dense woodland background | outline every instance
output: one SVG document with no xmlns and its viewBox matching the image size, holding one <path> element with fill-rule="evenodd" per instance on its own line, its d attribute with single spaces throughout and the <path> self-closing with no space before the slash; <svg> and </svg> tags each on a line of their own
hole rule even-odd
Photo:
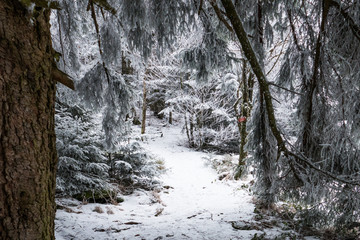
<svg viewBox="0 0 360 240">
<path fill-rule="evenodd" d="M 277 201 L 285 201 L 294 205 L 304 226 L 328 227 L 333 226 L 343 229 L 352 229 L 359 226 L 360 192 L 360 70 L 360 2 L 356 0 L 234 0 L 126 0 L 122 1 L 108 0 L 60 0 L 53 4 L 50 18 L 52 41 L 57 67 L 75 81 L 75 91 L 58 83 L 56 102 L 56 145 L 59 157 L 56 184 L 58 196 L 76 196 L 80 198 L 97 193 L 111 199 L 119 192 L 130 193 L 136 187 L 151 189 L 159 183 L 152 178 L 160 173 L 155 160 L 141 148 L 131 131 L 131 125 L 142 125 L 142 134 L 146 134 L 146 111 L 172 124 L 182 124 L 188 147 L 203 151 L 238 154 L 239 162 L 233 176 L 236 180 L 246 175 L 250 166 L 256 177 L 254 188 L 259 206 L 271 209 Z M 31 1 L 27 11 L 38 11 L 41 1 Z"/>
<path fill-rule="evenodd" d="M 57 187 L 59 194 L 78 194 L 86 191 L 110 189 L 114 187 L 135 185 L 152 188 L 151 176 L 157 174 L 148 155 L 136 144 L 126 144 L 131 135 L 130 128 L 131 124 L 143 124 L 142 133 L 146 133 L 146 111 L 168 120 L 169 124 L 183 124 L 189 147 L 201 150 L 240 154 L 239 165 L 234 177 L 238 178 L 245 174 L 248 166 L 253 166 L 256 172 L 256 191 L 260 202 L 267 207 L 278 201 L 289 201 L 299 206 L 305 224 L 349 226 L 359 221 L 360 198 L 359 193 L 360 102 L 359 95 L 360 5 L 358 1 L 235 1 L 234 5 L 245 29 L 253 49 L 244 49 L 235 34 L 236 28 L 227 9 L 215 1 L 76 1 L 60 1 L 61 11 L 53 11 L 51 20 L 54 49 L 61 54 L 57 65 L 75 80 L 76 92 L 59 85 L 57 92 L 56 119 L 57 145 L 59 156 Z M 270 92 L 273 109 L 268 108 L 264 91 L 253 66 L 245 56 L 249 51 L 254 51 Z M 269 110 L 273 111 L 276 122 L 269 118 Z M 275 137 L 273 124 L 280 135 Z"/>
</svg>

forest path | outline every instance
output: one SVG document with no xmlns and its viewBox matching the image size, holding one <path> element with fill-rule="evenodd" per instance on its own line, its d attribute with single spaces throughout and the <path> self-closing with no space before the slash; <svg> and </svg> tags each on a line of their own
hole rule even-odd
<svg viewBox="0 0 360 240">
<path fill-rule="evenodd" d="M 252 197 L 244 190 L 240 190 L 241 182 L 219 181 L 217 173 L 211 167 L 206 165 L 205 158 L 208 154 L 192 150 L 180 145 L 185 142 L 186 135 L 180 131 L 179 127 L 168 127 L 163 130 L 163 137 L 153 139 L 148 141 L 148 144 L 144 146 L 152 153 L 156 155 L 164 161 L 167 172 L 162 176 L 162 180 L 165 187 L 170 189 L 162 191 L 159 195 L 163 206 L 162 214 L 157 217 L 154 227 L 159 229 L 158 234 L 164 233 L 167 231 L 177 239 L 247 239 L 256 232 L 254 231 L 248 231 L 240 235 L 232 226 L 230 222 L 239 220 L 250 221 L 253 216 L 254 205 L 251 202 Z"/>
<path fill-rule="evenodd" d="M 132 194 L 124 197 L 125 201 L 118 205 L 90 204 L 84 205 L 77 201 L 68 199 L 58 199 L 58 203 L 69 207 L 68 209 L 58 210 L 56 217 L 56 239 L 63 239 L 144 239 L 148 240 L 161 239 L 202 239 L 206 240 L 233 239 L 252 239 L 255 235 L 260 236 L 266 232 L 266 239 L 270 239 L 284 232 L 277 227 L 265 227 L 255 220 L 254 206 L 251 202 L 252 197 L 246 190 L 241 188 L 244 182 L 231 180 L 219 181 L 218 176 L 214 169 L 206 165 L 204 158 L 207 154 L 189 149 L 180 145 L 185 141 L 186 135 L 182 134 L 180 127 L 165 127 L 153 126 L 148 128 L 147 140 L 143 143 L 146 149 L 163 161 L 167 170 L 160 178 L 164 187 L 161 191 L 148 192 L 137 190 Z M 103 212 L 96 212 L 94 208 L 100 208 Z M 161 130 L 163 137 L 159 137 Z"/>
</svg>

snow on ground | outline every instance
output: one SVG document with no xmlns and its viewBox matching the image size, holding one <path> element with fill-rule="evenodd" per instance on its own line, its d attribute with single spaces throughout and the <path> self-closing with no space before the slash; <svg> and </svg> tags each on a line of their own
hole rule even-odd
<svg viewBox="0 0 360 240">
<path fill-rule="evenodd" d="M 67 199 L 58 199 L 58 204 L 68 207 L 62 210 L 57 210 L 56 217 L 56 239 L 152 239 L 217 239 L 252 239 L 255 235 L 260 236 L 266 231 L 266 237 L 271 239 L 283 233 L 279 228 L 272 228 L 253 230 L 240 230 L 255 221 L 254 205 L 252 201 L 252 197 L 246 189 L 240 188 L 245 182 L 225 181 L 219 181 L 217 174 L 211 167 L 206 165 L 204 158 L 207 153 L 197 152 L 180 145 L 186 138 L 179 127 L 166 127 L 162 129 L 163 137 L 158 133 L 154 134 L 148 134 L 148 140 L 144 142 L 144 147 L 164 161 L 167 171 L 161 178 L 164 187 L 162 191 L 156 192 L 135 191 L 132 195 L 124 196 L 124 202 L 118 205 L 90 204 L 83 204 L 75 200 Z M 148 132 L 158 132 L 154 126 L 148 128 Z M 93 211 L 98 207 L 98 212 Z"/>
</svg>

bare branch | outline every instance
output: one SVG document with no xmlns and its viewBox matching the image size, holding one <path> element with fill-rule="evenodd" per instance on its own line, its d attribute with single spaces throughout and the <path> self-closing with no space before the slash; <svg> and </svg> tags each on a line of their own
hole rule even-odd
<svg viewBox="0 0 360 240">
<path fill-rule="evenodd" d="M 55 66 L 53 66 L 52 71 L 52 76 L 54 80 L 60 83 L 61 83 L 69 88 L 73 90 L 75 90 L 74 83 L 73 81 L 68 75 L 61 71 Z"/>
<path fill-rule="evenodd" d="M 287 11 L 287 15 L 289 20 L 291 31 L 295 45 L 296 45 L 298 51 L 300 52 L 301 50 L 297 37 L 294 24 L 292 20 L 292 13 L 290 9 Z"/>
</svg>

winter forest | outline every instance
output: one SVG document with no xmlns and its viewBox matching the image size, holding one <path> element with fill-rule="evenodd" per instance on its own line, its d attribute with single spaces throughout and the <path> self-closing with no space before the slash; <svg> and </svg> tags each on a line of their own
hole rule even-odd
<svg viewBox="0 0 360 240">
<path fill-rule="evenodd" d="M 0 122 L 0 171 L 4 172 L 0 179 L 0 239 L 41 239 L 85 239 L 360 239 L 360 0 L 75 0 L 1 0 L 0 17 L 5 24 L 5 12 L 13 5 L 25 12 L 23 18 L 39 37 L 42 33 L 40 16 L 47 14 L 52 47 L 51 56 L 52 80 L 57 81 L 53 115 L 56 138 L 56 186 L 54 190 L 56 213 L 50 220 L 52 234 L 28 235 L 13 235 L 8 232 L 12 210 L 7 210 L 7 202 L 19 200 L 20 208 L 32 200 L 23 199 L 24 190 L 17 196 L 10 194 L 6 186 L 10 155 L 6 149 L 6 134 L 12 126 L 5 116 Z M 1 30 L 0 66 L 0 112 L 6 116 L 6 102 L 13 94 L 6 85 L 6 30 Z M 23 220 L 16 220 L 21 229 Z"/>
</svg>

